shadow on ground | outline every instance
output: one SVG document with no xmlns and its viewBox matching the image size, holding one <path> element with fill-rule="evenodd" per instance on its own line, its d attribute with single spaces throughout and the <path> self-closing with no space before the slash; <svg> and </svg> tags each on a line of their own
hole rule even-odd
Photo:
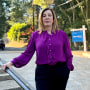
<svg viewBox="0 0 90 90">
<path fill-rule="evenodd" d="M 3 50 L 0 49 L 0 51 L 23 51 L 27 48 L 25 47 L 20 48 L 10 47 L 5 47 L 5 49 Z"/>
</svg>

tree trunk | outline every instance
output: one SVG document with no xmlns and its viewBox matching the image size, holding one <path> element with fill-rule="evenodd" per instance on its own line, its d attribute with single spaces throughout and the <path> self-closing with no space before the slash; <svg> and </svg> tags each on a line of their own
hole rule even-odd
<svg viewBox="0 0 90 90">
<path fill-rule="evenodd" d="M 87 45 L 89 51 L 90 49 L 90 0 L 86 0 L 86 15 L 88 28 L 87 37 L 87 43 L 88 47 Z"/>
</svg>

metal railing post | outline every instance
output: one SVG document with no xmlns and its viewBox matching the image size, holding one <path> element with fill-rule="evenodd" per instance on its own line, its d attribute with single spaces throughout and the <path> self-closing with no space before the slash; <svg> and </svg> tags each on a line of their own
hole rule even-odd
<svg viewBox="0 0 90 90">
<path fill-rule="evenodd" d="M 11 69 L 11 70 L 8 68 L 5 69 L 5 70 L 24 90 L 31 90 L 31 87 L 30 87 L 31 85 L 23 77 L 21 77 L 21 75 L 18 74 L 14 69 Z M 0 58 L 0 66 L 2 66 L 3 64 Z M 5 62 L 5 61 L 4 62 Z M 33 88 L 33 87 L 32 87 Z M 34 90 L 34 89 L 33 90 Z"/>
</svg>

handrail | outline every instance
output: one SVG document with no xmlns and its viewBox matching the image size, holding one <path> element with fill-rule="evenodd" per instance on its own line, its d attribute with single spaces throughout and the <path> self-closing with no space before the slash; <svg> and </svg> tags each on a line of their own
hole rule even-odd
<svg viewBox="0 0 90 90">
<path fill-rule="evenodd" d="M 25 79 L 12 68 L 13 69 L 6 68 L 5 71 L 18 83 L 24 90 L 34 90 L 34 89 Z M 0 66 L 4 65 L 2 64 L 5 63 L 5 60 L 2 61 L 0 58 Z M 31 89 L 31 88 L 32 88 L 33 89 Z"/>
</svg>

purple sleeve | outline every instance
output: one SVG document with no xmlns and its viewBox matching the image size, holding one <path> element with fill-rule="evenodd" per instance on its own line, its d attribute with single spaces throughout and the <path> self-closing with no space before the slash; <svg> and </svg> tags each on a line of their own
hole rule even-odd
<svg viewBox="0 0 90 90">
<path fill-rule="evenodd" d="M 74 68 L 74 67 L 72 63 L 73 54 L 72 56 L 70 45 L 68 37 L 66 33 L 65 34 L 64 38 L 65 38 L 64 50 L 66 58 L 66 62 L 69 69 L 71 72 Z"/>
<path fill-rule="evenodd" d="M 12 62 L 14 66 L 18 68 L 23 66 L 27 64 L 29 62 L 33 55 L 35 51 L 35 46 L 34 33 L 32 33 L 32 34 L 29 41 L 28 45 L 25 51 L 19 56 L 15 58 L 10 62 Z"/>
</svg>

